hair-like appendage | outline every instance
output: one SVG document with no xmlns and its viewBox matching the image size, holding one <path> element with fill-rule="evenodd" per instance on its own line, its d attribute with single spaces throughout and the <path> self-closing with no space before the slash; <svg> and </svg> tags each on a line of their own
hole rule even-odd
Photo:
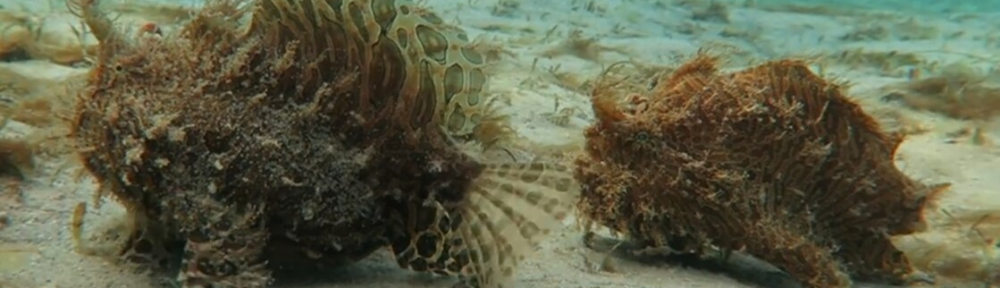
<svg viewBox="0 0 1000 288">
<path fill-rule="evenodd" d="M 358 100 L 350 108 L 363 117 L 365 127 L 374 127 L 381 121 L 390 121 L 403 124 L 413 130 L 424 129 L 427 124 L 434 123 L 453 136 L 471 135 L 485 118 L 489 118 L 487 106 L 490 102 L 484 93 L 487 86 L 486 59 L 478 52 L 472 49 L 466 34 L 457 28 L 449 25 L 432 13 L 407 0 L 354 1 L 350 0 L 325 1 L 311 0 L 306 1 L 264 0 L 259 4 L 250 31 L 264 29 L 278 37 L 293 39 L 316 39 L 316 41 L 303 41 L 304 49 L 338 63 L 344 68 L 355 67 L 359 75 Z M 283 27 L 273 27 L 265 22 L 281 22 Z"/>
<path fill-rule="evenodd" d="M 154 33 L 141 34 L 125 48 L 102 46 L 102 56 L 77 104 L 74 133 L 87 169 L 132 214 L 129 239 L 120 256 L 141 258 L 155 254 L 183 259 L 178 279 L 184 287 L 265 287 L 271 283 L 269 262 L 296 265 L 360 258 L 390 244 L 400 265 L 413 270 L 457 275 L 482 288 L 500 287 L 511 277 L 516 263 L 549 231 L 556 228 L 572 205 L 575 189 L 567 167 L 556 164 L 485 164 L 450 140 L 481 131 L 479 137 L 497 137 L 499 117 L 483 110 L 491 102 L 481 96 L 486 83 L 484 58 L 470 46 L 465 34 L 426 10 L 406 0 L 293 1 L 289 0 L 212 0 L 181 29 L 166 35 Z M 241 21 L 250 7 L 253 11 L 248 28 Z M 152 263 L 169 263 L 168 259 L 152 256 Z"/>
<path fill-rule="evenodd" d="M 626 114 L 622 111 L 618 107 L 622 97 L 619 90 L 623 83 L 628 80 L 621 77 L 612 77 L 611 74 L 618 69 L 622 68 L 620 63 L 607 68 L 592 89 L 591 96 L 592 107 L 596 118 L 598 122 L 601 126 L 611 125 L 626 118 Z"/>
<path fill-rule="evenodd" d="M 657 87 L 653 88 L 653 95 L 671 95 L 669 90 L 697 91 L 707 85 L 711 78 L 715 76 L 718 70 L 717 66 L 720 59 L 704 51 L 699 51 L 695 58 L 685 63 L 672 73 L 668 75 L 664 75 L 664 79 L 658 82 Z"/>
<path fill-rule="evenodd" d="M 103 43 L 112 39 L 118 36 L 112 21 L 104 12 L 97 8 L 99 0 L 68 0 L 66 3 L 68 10 L 76 16 L 81 18 L 90 29 L 90 33 L 99 41 Z"/>
<path fill-rule="evenodd" d="M 892 160 L 901 138 L 883 132 L 874 119 L 840 92 L 841 88 L 814 75 L 802 61 L 774 61 L 735 73 L 719 74 L 715 58 L 701 53 L 641 97 L 649 98 L 649 107 L 610 128 L 599 122 L 587 130 L 588 153 L 578 159 L 577 176 L 583 191 L 578 205 L 582 216 L 627 235 L 645 245 L 664 246 L 686 253 L 701 253 L 700 248 L 710 244 L 725 250 L 739 250 L 776 265 L 809 287 L 848 287 L 853 278 L 896 283 L 907 282 L 915 272 L 904 255 L 889 241 L 889 236 L 911 234 L 924 226 L 922 212 L 941 192 L 943 186 L 921 184 L 896 169 Z"/>
</svg>

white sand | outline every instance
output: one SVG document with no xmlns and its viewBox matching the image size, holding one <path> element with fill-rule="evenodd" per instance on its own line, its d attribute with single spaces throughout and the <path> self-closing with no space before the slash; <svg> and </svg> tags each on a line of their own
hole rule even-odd
<svg viewBox="0 0 1000 288">
<path fill-rule="evenodd" d="M 667 1 L 596 1 L 598 13 L 585 10 L 586 1 L 501 1 L 518 5 L 497 6 L 496 0 L 430 0 L 428 5 L 445 19 L 466 29 L 469 34 L 501 49 L 502 58 L 491 81 L 492 92 L 508 100 L 505 109 L 518 132 L 529 141 L 543 145 L 571 145 L 582 140 L 581 132 L 592 119 L 585 87 L 579 86 L 615 62 L 631 60 L 653 67 L 673 67 L 703 46 L 735 48 L 729 58 L 733 68 L 770 59 L 795 56 L 835 55 L 847 49 L 912 52 L 929 62 L 969 64 L 985 71 L 996 63 L 945 52 L 961 52 L 993 58 L 997 40 L 990 29 L 1000 23 L 981 16 L 919 17 L 919 26 L 938 30 L 926 36 L 927 29 L 907 29 L 910 16 L 886 13 L 836 12 L 813 14 L 732 5 L 728 24 L 713 20 L 692 20 L 690 8 Z M 926 112 L 917 112 L 880 101 L 884 85 L 906 81 L 906 67 L 885 71 L 869 66 L 839 65 L 829 57 L 817 60 L 816 68 L 828 77 L 852 82 L 849 93 L 871 111 L 898 113 L 928 132 L 908 138 L 897 157 L 900 168 L 913 177 L 930 183 L 947 182 L 954 184 L 939 206 L 927 216 L 935 226 L 927 233 L 899 239 L 900 245 L 915 254 L 914 262 L 943 271 L 955 265 L 989 265 L 979 271 L 1000 271 L 993 238 L 1000 237 L 1000 215 L 990 218 L 975 226 L 985 239 L 968 232 L 977 220 L 1000 209 L 1000 149 L 995 145 L 980 145 L 951 133 L 974 124 Z M 73 204 L 90 201 L 94 187 L 87 177 L 78 182 L 58 161 L 42 161 L 34 178 L 24 185 L 24 204 L 8 213 L 10 225 L 0 233 L 0 287 L 150 287 L 156 279 L 134 274 L 104 260 L 73 253 L 68 228 Z M 618 259 L 616 272 L 603 272 L 593 268 L 605 255 L 583 246 L 580 231 L 570 222 L 564 231 L 560 231 L 518 271 L 519 287 L 757 287 L 733 279 L 777 278 L 759 287 L 796 287 L 784 278 L 760 272 L 725 274 L 682 267 L 676 262 Z M 285 276 L 277 287 L 445 287 L 454 281 L 399 270 L 388 255 L 380 254 L 356 265 L 341 269 Z M 23 63 L 0 63 L 0 68 L 13 67 L 31 77 L 55 78 L 87 70 L 38 61 Z M 584 38 L 596 37 L 591 50 L 601 52 L 586 60 L 558 48 L 574 29 Z M 87 229 L 94 229 L 120 215 L 121 210 L 112 203 L 88 214 Z M 841 36 L 860 28 L 886 27 L 889 35 L 868 41 L 840 40 Z M 27 8 L 35 9 L 38 23 L 72 23 L 64 12 L 48 12 L 36 4 Z M 941 281 L 938 287 L 987 287 L 986 282 Z M 6 137 L 30 131 L 32 127 L 13 123 L 0 133 Z M 1000 122 L 983 125 L 986 139 L 1000 139 Z M 570 121 L 558 126 L 551 116 L 561 113 Z M 19 0 L 0 0 L 0 4 L 10 10 Z M 642 5 L 638 2 L 664 3 L 660 5 Z M 3 252 L 21 248 L 23 253 Z"/>
</svg>

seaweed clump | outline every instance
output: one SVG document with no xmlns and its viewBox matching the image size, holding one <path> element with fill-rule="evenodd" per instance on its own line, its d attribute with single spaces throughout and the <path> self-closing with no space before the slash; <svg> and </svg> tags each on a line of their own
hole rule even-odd
<svg viewBox="0 0 1000 288">
<path fill-rule="evenodd" d="M 266 287 L 274 267 L 298 267 L 358 260 L 383 247 L 390 247 L 400 267 L 457 276 L 473 287 L 504 287 L 527 250 L 565 217 L 572 205 L 575 186 L 570 169 L 557 162 L 508 163 L 482 159 L 455 139 L 486 124 L 480 92 L 486 84 L 483 57 L 471 48 L 464 33 L 425 10 L 405 0 L 346 1 L 212 0 L 174 34 L 146 28 L 136 36 L 126 36 L 89 0 L 74 1 L 73 7 L 101 43 L 97 61 L 78 103 L 72 131 L 85 166 L 100 183 L 99 195 L 109 195 L 129 211 L 131 236 L 119 253 L 126 259 L 168 268 L 172 257 L 182 257 L 178 280 L 183 287 Z"/>
<path fill-rule="evenodd" d="M 646 247 L 667 248 L 675 253 L 702 255 L 709 248 L 743 252 L 775 265 L 809 287 L 849 287 L 853 280 L 899 283 L 917 279 L 917 274 L 903 253 L 891 244 L 890 236 L 908 234 L 926 229 L 922 211 L 943 187 L 925 185 L 907 177 L 894 166 L 893 156 L 903 137 L 884 133 L 873 119 L 841 93 L 838 87 L 812 74 L 804 63 L 790 60 L 771 62 L 733 74 L 718 74 L 716 57 L 701 54 L 644 94 L 635 96 L 628 110 L 615 103 L 622 82 L 606 79 L 593 93 L 593 108 L 599 121 L 586 130 L 586 154 L 577 159 L 576 177 L 583 186 L 578 206 L 585 221 L 604 225 Z"/>
<path fill-rule="evenodd" d="M 934 112 L 955 119 L 981 121 L 990 121 L 1000 115 L 1000 82 L 996 81 L 996 75 L 985 75 L 959 65 L 950 65 L 939 75 L 888 86 L 889 93 L 882 98 L 887 101 L 899 101 L 911 109 Z"/>
</svg>

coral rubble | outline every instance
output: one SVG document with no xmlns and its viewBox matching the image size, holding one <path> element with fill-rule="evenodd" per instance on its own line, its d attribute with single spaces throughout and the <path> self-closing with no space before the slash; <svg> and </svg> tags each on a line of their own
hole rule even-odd
<svg viewBox="0 0 1000 288">
<path fill-rule="evenodd" d="M 839 88 L 813 74 L 804 63 L 790 60 L 772 62 L 731 74 L 719 74 L 715 57 L 702 54 L 658 83 L 651 91 L 634 94 L 629 108 L 615 102 L 627 89 L 617 80 L 607 79 L 593 91 L 593 108 L 599 120 L 586 131 L 586 153 L 577 160 L 576 178 L 582 183 L 582 194 L 577 205 L 584 219 L 624 234 L 643 245 L 668 248 L 679 253 L 701 254 L 712 246 L 728 251 L 741 251 L 774 264 L 809 287 L 848 287 L 853 280 L 900 283 L 921 274 L 914 271 L 904 254 L 892 245 L 889 236 L 909 234 L 926 228 L 922 211 L 945 185 L 925 185 L 907 177 L 894 166 L 894 154 L 903 137 L 884 133 L 876 122 L 840 92 Z"/>
<path fill-rule="evenodd" d="M 136 35 L 122 32 L 98 9 L 94 0 L 74 0 L 73 7 L 100 42 L 96 65 L 78 102 L 73 130 L 85 167 L 97 178 L 103 192 L 124 205 L 130 213 L 132 237 L 120 252 L 126 259 L 162 264 L 179 255 L 183 258 L 178 279 L 184 287 L 266 287 L 273 267 L 359 259 L 382 247 L 391 247 L 400 266 L 420 271 L 460 276 L 468 285 L 503 288 L 526 251 L 572 209 L 576 188 L 570 168 L 555 162 L 506 163 L 483 159 L 458 141 L 488 123 L 482 91 L 486 84 L 485 59 L 468 44 L 465 34 L 419 6 L 404 0 L 291 1 L 287 0 L 212 0 L 174 34 L 145 28 Z"/>
</svg>

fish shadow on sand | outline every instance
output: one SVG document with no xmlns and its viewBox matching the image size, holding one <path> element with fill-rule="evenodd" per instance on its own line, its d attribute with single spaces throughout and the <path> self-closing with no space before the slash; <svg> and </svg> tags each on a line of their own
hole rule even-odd
<svg viewBox="0 0 1000 288">
<path fill-rule="evenodd" d="M 736 252 L 726 257 L 719 253 L 712 253 L 708 255 L 680 254 L 674 254 L 668 255 L 664 253 L 655 254 L 647 253 L 639 253 L 643 248 L 630 242 L 606 237 L 594 237 L 587 243 L 593 251 L 603 253 L 613 250 L 610 254 L 615 260 L 638 263 L 643 265 L 675 267 L 689 269 L 694 269 L 730 278 L 744 284 L 756 287 L 779 288 L 799 288 L 803 286 L 776 267 L 772 265 L 748 255 Z M 854 287 L 865 288 L 886 288 L 907 287 L 873 283 L 857 283 Z"/>
</svg>

